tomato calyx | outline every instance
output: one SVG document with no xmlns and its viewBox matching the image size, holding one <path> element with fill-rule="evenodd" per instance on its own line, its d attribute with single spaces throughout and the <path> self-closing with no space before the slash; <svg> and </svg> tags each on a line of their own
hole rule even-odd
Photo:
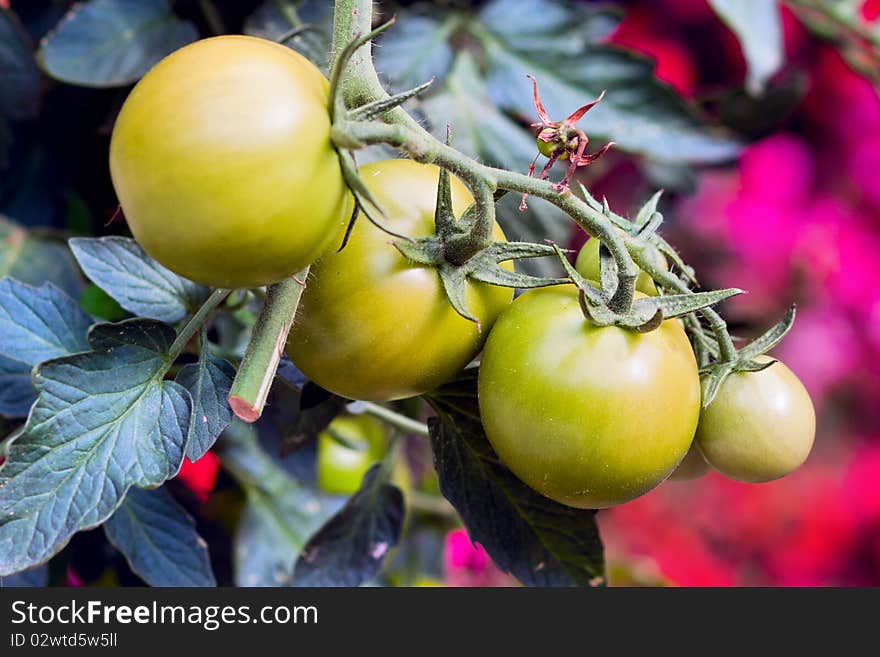
<svg viewBox="0 0 880 657">
<path fill-rule="evenodd" d="M 743 292 L 735 287 L 712 291 L 638 298 L 634 299 L 629 310 L 622 312 L 614 310 L 610 303 L 616 291 L 617 277 L 603 266 L 607 260 L 614 260 L 607 257 L 603 258 L 601 287 L 597 288 L 580 274 L 570 263 L 567 256 L 558 246 L 554 245 L 554 249 L 570 280 L 579 290 L 579 300 L 584 316 L 592 323 L 599 326 L 616 326 L 640 332 L 648 332 L 659 328 L 664 320 L 685 316 Z"/>
<path fill-rule="evenodd" d="M 552 184 L 556 191 L 562 192 L 567 190 L 571 179 L 578 168 L 588 165 L 600 158 L 614 145 L 613 141 L 609 142 L 593 154 L 585 154 L 589 140 L 585 132 L 576 127 L 577 122 L 591 109 L 602 100 L 606 92 L 604 89 L 596 99 L 578 108 L 562 121 L 552 121 L 545 109 L 539 95 L 537 80 L 533 75 L 526 75 L 533 83 L 533 102 L 539 121 L 530 125 L 539 129 L 536 138 L 537 145 L 539 152 L 529 166 L 529 177 L 533 176 L 538 157 L 542 154 L 549 158 L 537 177 L 542 180 L 548 177 L 550 169 L 559 161 L 568 160 L 569 164 L 562 181 Z M 519 210 L 526 210 L 526 195 L 523 195 Z"/>
<path fill-rule="evenodd" d="M 522 242 L 502 242 L 490 241 L 460 263 L 454 257 L 450 257 L 450 246 L 459 241 L 468 241 L 473 239 L 471 228 L 475 220 L 476 204 L 470 206 L 458 220 L 454 217 L 449 171 L 441 167 L 434 219 L 435 225 L 435 235 L 416 239 L 394 240 L 393 244 L 404 257 L 413 262 L 436 269 L 450 304 L 460 316 L 480 326 L 480 321 L 468 308 L 466 293 L 468 279 L 503 287 L 526 289 L 566 283 L 569 279 L 531 276 L 502 267 L 500 263 L 523 258 L 554 256 L 555 250 L 551 245 Z"/>
<path fill-rule="evenodd" d="M 720 361 L 701 367 L 700 374 L 704 379 L 703 392 L 703 408 L 707 407 L 711 404 L 727 377 L 736 372 L 759 372 L 773 365 L 777 361 L 758 359 L 779 343 L 792 327 L 796 317 L 796 308 L 793 304 L 782 319 L 766 332 L 747 345 L 738 350 L 734 359 Z M 718 356 L 717 349 L 710 341 L 705 341 L 704 346 L 712 352 L 714 348 L 713 356 Z M 693 335 L 692 329 L 689 325 L 688 332 Z"/>
</svg>

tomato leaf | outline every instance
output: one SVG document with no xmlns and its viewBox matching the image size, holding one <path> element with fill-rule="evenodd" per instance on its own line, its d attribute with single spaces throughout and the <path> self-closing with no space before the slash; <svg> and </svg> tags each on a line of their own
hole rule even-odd
<svg viewBox="0 0 880 657">
<path fill-rule="evenodd" d="M 182 367 L 175 380 L 190 392 L 193 400 L 193 417 L 191 434 L 187 444 L 186 455 L 193 463 L 208 451 L 222 432 L 229 424 L 233 416 L 227 400 L 236 372 L 235 368 L 227 361 L 211 355 L 206 337 L 203 335 L 199 361 Z"/>
<path fill-rule="evenodd" d="M 26 363 L 0 356 L 0 415 L 11 418 L 26 417 L 36 397 L 36 391 L 31 382 L 31 366 Z"/>
<path fill-rule="evenodd" d="M 751 94 L 756 95 L 762 92 L 768 79 L 781 68 L 784 58 L 784 49 L 780 9 L 776 0 L 759 0 L 746 3 L 736 0 L 709 0 L 709 3 L 717 14 L 737 36 L 748 67 L 746 87 Z"/>
<path fill-rule="evenodd" d="M 11 11 L 0 11 L 0 116 L 15 120 L 30 118 L 37 114 L 40 95 L 40 74 L 30 47 L 26 44 L 24 31 Z"/>
<path fill-rule="evenodd" d="M 307 0 L 303 2 L 294 2 L 290 0 L 267 0 L 245 20 L 244 33 L 276 41 L 294 29 L 309 25 L 309 28 L 284 41 L 285 45 L 300 53 L 326 72 L 329 66 L 328 54 L 330 50 L 332 27 L 332 4 L 322 0 Z"/>
<path fill-rule="evenodd" d="M 278 465 L 260 448 L 254 431 L 240 422 L 233 422 L 218 442 L 218 451 L 225 467 L 238 481 L 246 493 L 246 504 L 234 540 L 234 559 L 235 581 L 237 586 L 279 586 L 289 582 L 297 556 L 309 538 L 335 510 L 331 504 L 304 488 Z"/>
<path fill-rule="evenodd" d="M 210 290 L 206 287 L 183 278 L 167 269 L 150 257 L 133 239 L 115 236 L 97 238 L 73 238 L 69 242 L 73 254 L 87 276 L 128 311 L 143 317 L 166 322 L 178 322 L 196 308 L 208 297 Z"/>
<path fill-rule="evenodd" d="M 36 288 L 10 278 L 2 278 L 0 282 L 0 414 L 9 417 L 25 417 L 36 398 L 36 392 L 31 381 L 31 370 L 34 365 L 49 359 L 90 349 L 86 336 L 91 320 L 68 295 L 51 284 Z"/>
<path fill-rule="evenodd" d="M 164 587 L 211 587 L 217 585 L 212 571 L 206 542 L 197 533 L 194 520 L 173 498 L 163 486 L 154 490 L 131 488 L 120 506 L 103 526 L 108 539 L 126 558 L 132 570 L 151 586 Z"/>
<path fill-rule="evenodd" d="M 41 588 L 47 586 L 49 575 L 48 566 L 44 564 L 40 566 L 26 570 L 4 577 L 0 577 L 0 588 Z"/>
<path fill-rule="evenodd" d="M 398 487 L 386 481 L 381 475 L 381 464 L 375 464 L 365 474 L 360 488 L 339 512 L 335 515 L 310 539 L 301 552 L 295 567 L 292 582 L 293 586 L 323 586 L 354 587 L 368 581 L 377 575 L 390 549 L 396 546 L 400 538 L 405 512 L 403 495 Z"/>
<path fill-rule="evenodd" d="M 27 232 L 24 228 L 0 215 L 0 277 L 8 276 L 29 284 L 38 286 L 49 281 L 72 296 L 76 297 L 84 286 L 77 267 L 69 251 L 63 244 L 49 240 L 35 237 Z"/>
<path fill-rule="evenodd" d="M 90 87 L 111 87 L 127 85 L 136 81 L 163 57 L 198 38 L 197 29 L 191 22 L 179 20 L 173 13 L 167 0 L 92 0 L 75 4 L 55 28 L 42 40 L 38 54 L 39 63 L 47 74 L 63 82 Z"/>
<path fill-rule="evenodd" d="M 190 423 L 192 404 L 189 393 L 180 385 L 163 378 L 171 362 L 166 352 L 176 333 L 167 325 L 148 320 L 131 320 L 120 325 L 100 325 L 89 334 L 90 351 L 43 362 L 34 369 L 34 380 L 39 396 L 30 413 L 23 434 L 12 443 L 0 473 L 0 576 L 44 562 L 63 547 L 75 532 L 102 524 L 116 509 L 131 486 L 155 487 L 176 474 L 182 461 Z"/>
<path fill-rule="evenodd" d="M 449 41 L 458 21 L 458 16 L 454 14 L 442 14 L 433 7 L 431 13 L 416 11 L 405 13 L 392 29 L 387 32 L 374 52 L 374 60 L 377 71 L 391 80 L 400 88 L 417 87 L 434 77 L 438 82 L 447 75 L 452 66 L 454 52 Z"/>
<path fill-rule="evenodd" d="M 501 463 L 485 436 L 481 424 L 477 400 L 475 371 L 468 371 L 458 380 L 441 388 L 427 398 L 439 416 L 428 421 L 441 491 L 459 513 L 473 540 L 481 544 L 499 567 L 512 574 L 527 586 L 597 586 L 605 583 L 603 548 L 595 521 L 595 513 L 563 506 L 542 496 L 521 482 Z"/>
<path fill-rule="evenodd" d="M 601 41 L 616 24 L 616 17 L 606 9 L 562 0 L 491 0 L 472 19 L 453 12 L 427 23 L 419 14 L 401 14 L 397 26 L 386 34 L 376 57 L 398 89 L 423 82 L 425 72 L 442 75 L 421 107 L 437 133 L 443 133 L 447 123 L 452 125 L 459 148 L 501 167 L 524 170 L 536 153 L 533 135 L 521 125 L 535 120 L 531 86 L 526 74 L 538 77 L 544 103 L 553 118 L 560 120 L 607 88 L 607 97 L 581 122 L 588 135 L 605 140 L 614 139 L 620 148 L 662 162 L 711 163 L 732 159 L 741 147 L 729 133 L 707 127 L 687 104 L 654 76 L 652 61 Z M 424 53 L 431 66 L 408 68 L 386 57 L 382 50 L 397 51 Z M 473 58 L 474 45 L 482 68 L 476 68 L 465 90 L 461 82 L 461 57 Z M 451 67 L 444 63 L 443 47 L 461 43 Z M 519 123 L 499 121 L 497 107 L 513 116 Z M 528 157 L 518 151 L 529 140 Z M 462 132 L 470 133 L 472 138 L 459 141 Z M 478 98 L 491 98 L 493 103 L 480 102 Z M 401 28 L 413 20 L 416 27 Z"/>
</svg>

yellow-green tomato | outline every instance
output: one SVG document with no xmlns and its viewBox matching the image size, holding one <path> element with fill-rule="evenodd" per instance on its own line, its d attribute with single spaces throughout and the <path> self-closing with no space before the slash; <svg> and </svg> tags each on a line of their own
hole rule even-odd
<svg viewBox="0 0 880 657">
<path fill-rule="evenodd" d="M 700 451 L 695 440 L 682 461 L 669 477 L 669 481 L 690 481 L 701 477 L 708 473 L 711 469 Z"/>
<path fill-rule="evenodd" d="M 590 238 L 584 245 L 578 255 L 575 265 L 576 270 L 584 277 L 591 280 L 600 280 L 600 258 L 599 253 L 601 241 L 595 238 Z M 658 291 L 652 278 L 645 271 L 640 271 L 636 284 L 636 289 L 649 296 L 657 296 Z M 668 264 L 663 256 L 659 255 L 657 265 L 664 269 L 668 269 Z"/>
<path fill-rule="evenodd" d="M 114 126 L 110 149 L 110 168 L 114 186 L 132 234 L 147 252 L 159 262 L 180 275 L 211 286 L 227 288 L 256 287 L 280 281 L 310 264 L 340 237 L 349 213 L 350 199 L 330 137 L 327 81 L 316 67 L 296 52 L 270 41 L 246 36 L 223 36 L 195 42 L 165 57 L 135 86 L 125 102 Z"/>
<path fill-rule="evenodd" d="M 317 442 L 317 479 L 319 487 L 328 493 L 350 495 L 358 490 L 364 475 L 372 464 L 382 459 L 387 447 L 387 435 L 384 427 L 380 421 L 370 416 L 361 414 L 352 416 L 340 416 L 334 419 L 325 431 L 319 434 Z"/>
<path fill-rule="evenodd" d="M 775 480 L 788 474 L 800 466 L 810 454 L 815 434 L 815 411 L 808 392 L 793 372 L 781 362 L 777 361 L 766 369 L 756 372 L 737 372 L 726 378 L 712 403 L 702 411 L 697 432 L 697 442 L 708 463 L 723 474 L 738 481 L 757 483 Z M 771 360 L 767 355 L 755 359 L 763 363 Z"/>
<path fill-rule="evenodd" d="M 460 371 L 477 354 L 491 325 L 512 299 L 512 290 L 469 280 L 466 293 L 470 311 L 481 320 L 482 332 L 474 323 L 460 317 L 450 305 L 436 270 L 407 261 L 391 243 L 391 237 L 362 217 L 355 226 L 347 246 L 341 252 L 327 254 L 313 265 L 287 345 L 288 355 L 309 378 L 326 389 L 347 398 L 378 401 L 412 397 L 436 388 Z M 438 184 L 439 168 L 406 160 L 391 160 L 367 164 L 359 169 L 363 180 L 387 214 L 387 228 L 411 237 L 434 235 L 434 213 Z M 469 191 L 454 177 L 451 182 L 454 213 L 458 218 L 473 201 Z M 505 239 L 501 229 L 495 225 L 495 240 Z"/>
<path fill-rule="evenodd" d="M 666 321 L 655 332 L 639 333 L 611 326 L 600 328 L 584 318 L 573 286 L 561 286 L 524 292 L 496 322 L 484 348 L 478 382 L 480 412 L 487 437 L 503 463 L 529 487 L 562 504 L 580 508 L 604 508 L 627 502 L 649 491 L 665 479 L 683 459 L 692 442 L 700 410 L 700 382 L 693 352 L 679 321 Z"/>
</svg>

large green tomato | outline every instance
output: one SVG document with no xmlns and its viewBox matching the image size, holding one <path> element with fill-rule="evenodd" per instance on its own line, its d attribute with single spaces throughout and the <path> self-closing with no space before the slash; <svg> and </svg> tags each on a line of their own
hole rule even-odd
<svg viewBox="0 0 880 657">
<path fill-rule="evenodd" d="M 387 448 L 388 438 L 383 424 L 378 419 L 362 414 L 351 416 L 340 416 L 334 419 L 325 431 L 319 434 L 317 442 L 317 483 L 327 493 L 350 495 L 359 489 L 364 475 L 372 464 L 382 459 Z M 340 441 L 345 441 L 350 447 Z"/>
<path fill-rule="evenodd" d="M 725 475 L 736 480 L 753 483 L 770 481 L 789 474 L 803 463 L 811 451 L 815 434 L 815 411 L 808 393 L 796 375 L 784 364 L 778 361 L 760 372 L 741 372 L 730 375 L 723 383 L 712 403 L 702 412 L 697 432 L 698 444 L 708 463 Z M 762 362 L 772 360 L 765 355 L 755 360 Z"/>
<path fill-rule="evenodd" d="M 480 410 L 487 437 L 501 459 L 524 483 L 551 499 L 578 508 L 604 508 L 632 500 L 658 485 L 674 470 L 691 446 L 699 415 L 701 394 L 697 365 L 685 332 L 678 321 L 666 321 L 657 330 L 642 334 L 615 327 L 599 327 L 584 319 L 574 286 L 561 286 L 524 292 L 497 321 L 485 345 L 478 380 Z"/>
<path fill-rule="evenodd" d="M 575 268 L 581 275 L 590 280 L 600 281 L 600 261 L 599 250 L 602 242 L 595 238 L 590 238 L 583 246 L 576 259 Z M 657 296 L 658 291 L 652 278 L 645 272 L 640 270 L 636 283 L 636 290 L 650 296 Z M 668 269 L 668 264 L 661 254 L 656 264 L 663 269 Z"/>
<path fill-rule="evenodd" d="M 315 261 L 341 234 L 351 205 L 330 136 L 327 81 L 315 66 L 297 53 L 274 42 L 247 36 L 223 36 L 195 42 L 169 55 L 146 74 L 126 99 L 114 128 L 110 148 L 110 168 L 114 186 L 132 234 L 150 255 L 177 274 L 211 286 L 227 288 L 256 287 L 280 281 Z"/>
<path fill-rule="evenodd" d="M 449 303 L 436 270 L 409 262 L 392 246 L 391 237 L 361 217 L 343 251 L 325 255 L 313 266 L 287 346 L 291 359 L 313 381 L 332 392 L 348 398 L 381 401 L 415 396 L 436 388 L 460 371 L 478 352 L 490 327 L 512 298 L 512 290 L 477 282 L 467 282 L 467 299 L 471 312 L 481 320 L 482 329 L 459 316 Z M 359 169 L 364 181 L 386 212 L 388 228 L 414 238 L 434 234 L 434 216 L 439 170 L 436 166 L 419 164 L 408 160 L 391 160 L 367 164 Z M 452 178 L 453 213 L 459 217 L 473 200 L 464 184 Z M 495 225 L 495 240 L 505 239 L 501 229 Z"/>
</svg>

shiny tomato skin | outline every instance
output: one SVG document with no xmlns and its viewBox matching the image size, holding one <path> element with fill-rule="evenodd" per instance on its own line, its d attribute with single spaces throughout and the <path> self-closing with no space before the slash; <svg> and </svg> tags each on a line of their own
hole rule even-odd
<svg viewBox="0 0 880 657">
<path fill-rule="evenodd" d="M 387 448 L 388 438 L 384 425 L 378 419 L 363 414 L 348 416 L 340 416 L 334 419 L 325 431 L 318 435 L 316 461 L 318 486 L 326 492 L 333 494 L 351 495 L 359 489 L 364 475 L 372 464 L 382 459 Z M 334 434 L 350 445 L 343 444 Z"/>
<path fill-rule="evenodd" d="M 808 392 L 794 373 L 782 362 L 778 361 L 760 372 L 738 372 L 727 377 L 710 405 L 702 411 L 696 438 L 702 452 L 710 465 L 729 478 L 750 483 L 761 483 L 781 478 L 798 468 L 807 458 L 814 442 L 816 421 L 814 408 Z M 763 362 L 770 360 L 769 356 L 762 356 L 755 360 Z"/>
<path fill-rule="evenodd" d="M 451 308 L 436 270 L 407 261 L 391 244 L 392 238 L 362 217 L 357 223 L 347 246 L 340 252 L 324 255 L 312 268 L 287 347 L 289 356 L 312 381 L 337 394 L 354 399 L 384 401 L 415 396 L 434 389 L 452 377 L 477 355 L 490 327 L 512 298 L 512 290 L 471 281 L 466 285 L 470 311 L 481 320 L 481 332 L 475 324 L 462 318 Z M 359 169 L 364 181 L 386 211 L 388 228 L 414 238 L 433 234 L 439 168 L 406 160 L 391 160 L 366 164 Z M 454 213 L 459 217 L 473 199 L 464 185 L 454 177 L 452 183 Z M 505 239 L 501 229 L 495 225 L 495 240 Z"/>
<path fill-rule="evenodd" d="M 683 459 L 692 442 L 700 408 L 700 383 L 695 358 L 680 322 L 665 321 L 659 329 L 642 334 L 615 327 L 597 327 L 583 317 L 574 287 L 562 286 L 524 292 L 497 321 L 484 348 L 478 382 L 480 411 L 487 437 L 501 459 L 527 486 L 562 504 L 580 508 L 604 508 L 630 501 L 661 483 Z"/>
<path fill-rule="evenodd" d="M 327 81 L 314 65 L 297 53 L 272 41 L 246 36 L 223 36 L 198 41 L 173 52 L 145 75 L 128 96 L 114 126 L 110 148 L 110 172 L 124 215 L 135 238 L 152 257 L 178 274 L 210 286 L 228 288 L 255 287 L 277 282 L 309 265 L 340 237 L 351 203 L 331 141 Z"/>
</svg>

